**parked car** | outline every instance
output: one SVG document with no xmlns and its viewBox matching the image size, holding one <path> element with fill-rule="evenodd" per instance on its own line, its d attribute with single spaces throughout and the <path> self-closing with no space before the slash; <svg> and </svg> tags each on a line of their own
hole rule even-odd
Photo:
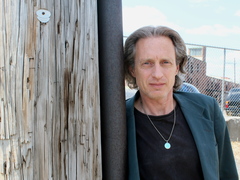
<svg viewBox="0 0 240 180">
<path fill-rule="evenodd" d="M 189 83 L 184 82 L 181 87 L 178 91 L 188 92 L 195 93 L 200 93 L 198 89 L 193 85 Z"/>
<path fill-rule="evenodd" d="M 229 92 L 229 93 L 226 98 L 225 105 L 226 114 L 229 115 L 236 115 L 240 114 L 240 88 L 232 88 Z"/>
</svg>

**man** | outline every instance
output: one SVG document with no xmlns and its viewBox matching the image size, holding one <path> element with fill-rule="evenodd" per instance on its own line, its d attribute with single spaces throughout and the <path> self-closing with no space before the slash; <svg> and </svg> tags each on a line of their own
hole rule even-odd
<svg viewBox="0 0 240 180">
<path fill-rule="evenodd" d="M 162 180 L 199 180 L 197 179 L 214 180 L 222 179 L 229 180 L 237 180 L 238 178 L 236 167 L 226 124 L 222 114 L 215 99 L 202 94 L 181 92 L 176 91 L 181 85 L 181 80 L 178 75 L 184 72 L 184 67 L 187 61 L 186 48 L 183 40 L 177 32 L 167 27 L 144 27 L 139 29 L 129 36 L 126 41 L 124 51 L 125 75 L 129 88 L 137 88 L 139 91 L 131 98 L 126 101 L 127 111 L 128 145 L 128 178 L 131 180 L 146 179 Z"/>
</svg>

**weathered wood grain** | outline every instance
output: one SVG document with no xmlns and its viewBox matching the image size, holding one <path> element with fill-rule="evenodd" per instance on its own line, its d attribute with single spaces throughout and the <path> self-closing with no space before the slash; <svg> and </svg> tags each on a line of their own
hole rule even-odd
<svg viewBox="0 0 240 180">
<path fill-rule="evenodd" d="M 86 1 L 70 0 L 1 0 L 0 6 L 0 104 L 0 179 L 35 179 L 39 180 L 52 179 L 81 179 L 85 180 L 102 179 L 101 160 L 100 123 L 100 110 L 98 66 L 97 10 L 97 0 Z M 45 9 L 52 13 L 48 23 L 42 23 L 37 19 L 36 10 Z"/>
</svg>

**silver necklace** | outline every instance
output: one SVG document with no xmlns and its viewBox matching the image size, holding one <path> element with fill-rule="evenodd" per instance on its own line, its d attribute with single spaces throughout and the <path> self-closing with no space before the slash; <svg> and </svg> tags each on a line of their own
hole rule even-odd
<svg viewBox="0 0 240 180">
<path fill-rule="evenodd" d="M 168 139 L 165 139 L 164 137 L 159 131 L 152 121 L 148 115 L 145 111 L 143 107 L 142 101 L 141 103 L 143 112 L 145 113 L 148 118 L 150 122 L 154 128 L 162 138 L 165 142 L 165 143 L 164 145 L 165 149 L 169 149 L 171 148 L 171 144 L 169 142 L 171 138 L 175 127 L 176 121 L 176 116 L 175 107 L 173 111 L 174 111 L 174 121 L 171 132 Z"/>
</svg>

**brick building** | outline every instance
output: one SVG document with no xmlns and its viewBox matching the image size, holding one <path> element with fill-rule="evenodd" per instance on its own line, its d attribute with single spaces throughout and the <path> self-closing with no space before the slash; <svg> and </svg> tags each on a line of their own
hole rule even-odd
<svg viewBox="0 0 240 180">
<path fill-rule="evenodd" d="M 214 97 L 220 104 L 220 101 L 221 103 L 223 78 L 219 78 L 207 76 L 206 73 L 206 68 L 207 64 L 206 63 L 204 55 L 203 58 L 199 58 L 199 59 L 189 55 L 188 57 L 188 61 L 186 67 L 186 72 L 187 72 L 183 77 L 184 81 L 185 81 L 196 86 L 201 93 L 204 94 Z M 224 94 L 226 95 L 231 88 L 240 86 L 240 84 L 232 82 L 228 81 L 230 80 L 225 79 L 224 84 Z"/>
</svg>

